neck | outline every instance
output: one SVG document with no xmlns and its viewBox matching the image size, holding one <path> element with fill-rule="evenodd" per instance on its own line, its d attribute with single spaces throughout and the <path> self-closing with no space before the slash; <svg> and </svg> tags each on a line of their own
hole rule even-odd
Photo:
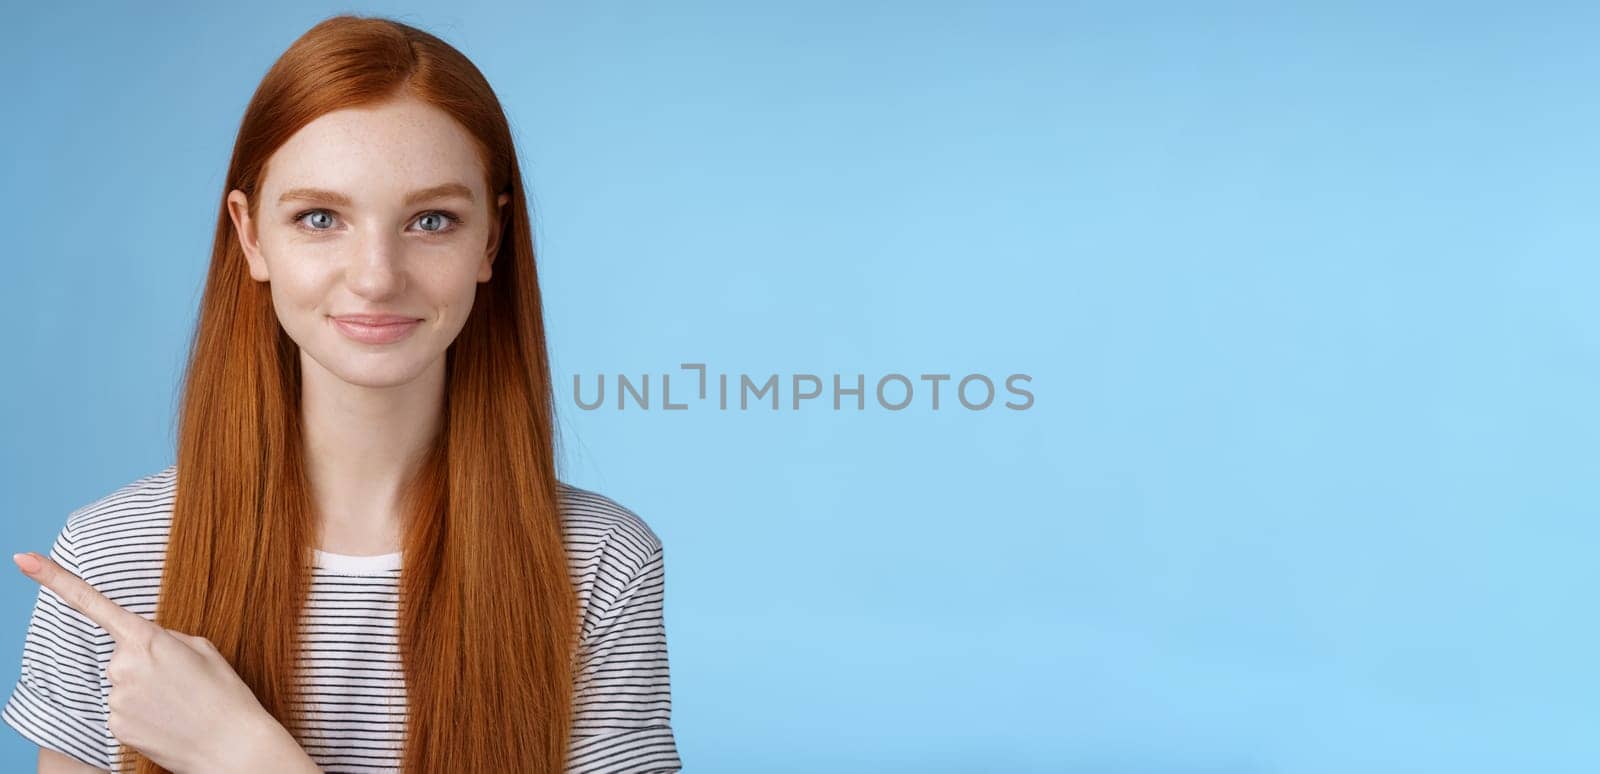
<svg viewBox="0 0 1600 774">
<path fill-rule="evenodd" d="M 372 387 L 352 384 L 331 373 L 301 351 L 301 418 L 307 474 L 312 493 L 318 547 L 328 552 L 367 555 L 399 551 L 402 532 L 401 496 L 406 483 L 415 475 L 440 426 L 444 397 L 444 360 L 443 355 L 413 380 L 399 385 Z"/>
</svg>

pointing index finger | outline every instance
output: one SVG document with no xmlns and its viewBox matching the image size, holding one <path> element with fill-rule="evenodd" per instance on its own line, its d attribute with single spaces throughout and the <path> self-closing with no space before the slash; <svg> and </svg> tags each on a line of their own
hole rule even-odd
<svg viewBox="0 0 1600 774">
<path fill-rule="evenodd" d="M 121 607 L 82 579 L 61 567 L 49 557 L 34 553 L 14 556 L 24 573 L 55 593 L 67 604 L 103 628 L 120 644 L 155 625 L 141 616 Z M 38 565 L 34 570 L 29 564 Z"/>
</svg>

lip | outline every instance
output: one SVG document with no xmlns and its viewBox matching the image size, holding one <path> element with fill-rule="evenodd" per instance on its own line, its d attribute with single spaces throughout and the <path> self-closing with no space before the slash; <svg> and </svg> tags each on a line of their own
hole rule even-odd
<svg viewBox="0 0 1600 774">
<path fill-rule="evenodd" d="M 336 328 L 345 336 L 360 343 L 373 344 L 384 344 L 396 342 L 410 335 L 420 325 L 421 320 L 400 315 L 341 315 L 328 317 Z"/>
</svg>

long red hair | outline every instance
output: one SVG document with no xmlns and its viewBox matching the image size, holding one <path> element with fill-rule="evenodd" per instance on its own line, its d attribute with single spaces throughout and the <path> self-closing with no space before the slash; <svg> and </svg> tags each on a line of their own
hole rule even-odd
<svg viewBox="0 0 1600 774">
<path fill-rule="evenodd" d="M 500 192 L 510 193 L 492 279 L 478 286 L 470 317 L 447 353 L 442 429 L 407 492 L 398 629 L 408 702 L 403 761 L 405 771 L 559 772 L 564 768 L 570 727 L 578 612 L 558 510 L 554 408 L 529 217 L 509 123 L 486 79 L 463 54 L 430 33 L 389 19 L 342 15 L 323 20 L 297 39 L 266 73 L 243 115 L 223 189 L 246 192 L 254 221 L 265 163 L 292 134 L 324 113 L 409 94 L 448 112 L 474 137 L 486 169 L 490 203 Z M 164 627 L 208 637 L 274 717 L 299 736 L 295 675 L 300 615 L 307 593 L 316 525 L 302 457 L 299 350 L 277 322 L 267 284 L 251 280 L 233 223 L 222 204 L 181 400 L 177 445 L 178 481 L 156 619 Z M 126 746 L 122 758 L 142 774 L 163 769 Z"/>
</svg>

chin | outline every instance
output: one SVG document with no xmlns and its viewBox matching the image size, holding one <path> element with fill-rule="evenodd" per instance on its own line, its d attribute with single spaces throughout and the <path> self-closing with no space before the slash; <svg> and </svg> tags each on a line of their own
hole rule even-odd
<svg viewBox="0 0 1600 774">
<path fill-rule="evenodd" d="M 414 379 L 415 375 L 394 376 L 387 374 L 377 374 L 366 372 L 358 372 L 354 373 L 336 373 L 339 378 L 349 384 L 367 388 L 384 388 L 397 387 L 410 382 Z"/>
<path fill-rule="evenodd" d="M 384 388 L 400 386 L 415 380 L 427 371 L 432 359 L 417 357 L 415 352 L 394 351 L 386 352 L 350 352 L 316 353 L 302 350 L 303 354 L 308 355 L 322 370 L 348 384 L 369 388 Z"/>
<path fill-rule="evenodd" d="M 427 371 L 428 362 L 396 354 L 391 356 L 379 356 L 356 359 L 363 362 L 344 362 L 342 368 L 332 369 L 334 374 L 344 381 L 353 385 L 373 388 L 396 387 L 413 381 Z"/>
</svg>

